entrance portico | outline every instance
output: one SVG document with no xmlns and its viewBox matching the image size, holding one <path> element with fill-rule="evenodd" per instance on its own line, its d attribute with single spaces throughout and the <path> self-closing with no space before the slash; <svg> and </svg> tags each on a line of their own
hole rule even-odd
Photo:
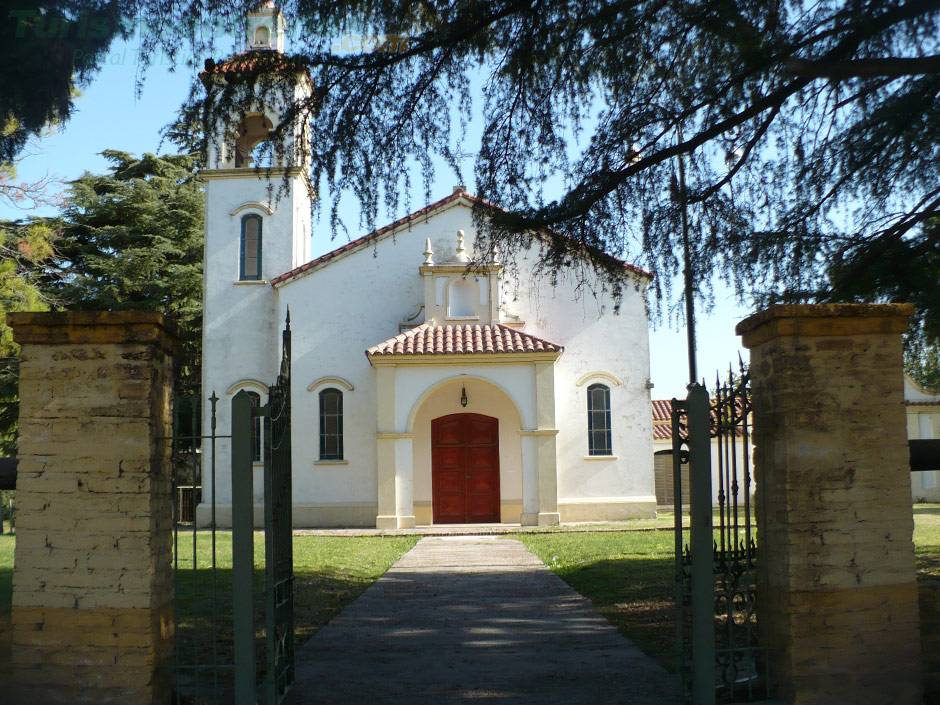
<svg viewBox="0 0 940 705">
<path fill-rule="evenodd" d="M 554 379 L 554 366 L 563 348 L 504 326 L 431 326 L 425 324 L 366 351 L 377 377 L 377 409 L 378 505 L 377 528 L 388 529 L 409 528 L 434 521 L 433 441 L 432 428 L 435 420 L 459 414 L 475 414 L 497 420 L 499 507 L 498 522 L 531 525 L 557 525 L 560 520 L 558 511 Z M 488 352 L 460 344 L 460 352 L 414 352 L 415 336 L 437 336 L 491 342 L 494 335 L 506 338 L 502 352 Z"/>
</svg>

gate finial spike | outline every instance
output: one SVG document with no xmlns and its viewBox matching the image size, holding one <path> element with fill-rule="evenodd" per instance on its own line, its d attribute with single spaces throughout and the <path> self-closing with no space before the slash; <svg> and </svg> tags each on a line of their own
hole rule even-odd
<svg viewBox="0 0 940 705">
<path fill-rule="evenodd" d="M 290 326 L 290 313 L 289 306 L 288 304 L 286 311 L 286 326 L 289 330 Z"/>
</svg>

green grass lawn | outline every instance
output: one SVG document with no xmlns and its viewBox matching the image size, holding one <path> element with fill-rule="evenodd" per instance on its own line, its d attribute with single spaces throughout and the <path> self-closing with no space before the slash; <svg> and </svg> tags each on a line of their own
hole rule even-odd
<svg viewBox="0 0 940 705">
<path fill-rule="evenodd" d="M 926 581 L 940 580 L 940 504 L 919 504 L 914 506 L 914 515 L 915 521 L 914 540 L 918 574 L 919 580 Z"/>
<path fill-rule="evenodd" d="M 614 532 L 552 533 L 525 534 L 517 537 L 550 568 L 577 591 L 589 599 L 597 610 L 642 650 L 670 670 L 674 670 L 676 657 L 673 593 L 674 575 L 672 518 L 671 514 L 638 525 L 645 529 L 657 525 L 663 530 L 647 530 Z M 914 507 L 915 524 L 914 539 L 919 580 L 940 580 L 940 504 L 919 504 Z"/>
<path fill-rule="evenodd" d="M 520 535 L 519 539 L 554 572 L 578 592 L 588 598 L 597 610 L 642 650 L 670 669 L 674 667 L 675 644 L 673 604 L 674 538 L 671 529 L 650 531 L 563 533 Z"/>
<path fill-rule="evenodd" d="M 10 608 L 12 597 L 12 582 L 14 559 L 15 536 L 8 534 L 0 535 L 0 613 Z"/>
<path fill-rule="evenodd" d="M 673 622 L 673 551 L 672 516 L 664 515 L 655 520 L 622 523 L 619 531 L 610 531 L 611 525 L 569 527 L 567 531 L 520 534 L 518 538 L 577 591 L 589 598 L 603 615 L 648 654 L 670 669 L 674 667 L 675 653 Z M 417 537 L 343 537 L 295 536 L 294 547 L 296 644 L 300 645 L 368 587 L 417 541 Z M 205 662 L 212 652 L 208 636 L 211 625 L 211 546 L 208 533 L 197 532 L 197 571 L 192 572 L 192 535 L 181 534 L 178 612 L 180 623 L 180 643 L 187 656 L 195 651 L 198 634 L 200 661 Z M 940 504 L 921 504 L 914 507 L 915 525 L 914 539 L 919 580 L 940 580 Z M 217 533 L 216 613 L 220 627 L 219 662 L 230 661 L 231 615 L 231 535 L 227 532 Z M 11 598 L 14 537 L 3 534 L 0 538 L 0 614 L 9 609 Z M 263 588 L 263 534 L 255 534 L 256 582 L 259 605 Z M 259 622 L 257 632 L 260 646 L 263 642 L 263 624 Z"/>
</svg>

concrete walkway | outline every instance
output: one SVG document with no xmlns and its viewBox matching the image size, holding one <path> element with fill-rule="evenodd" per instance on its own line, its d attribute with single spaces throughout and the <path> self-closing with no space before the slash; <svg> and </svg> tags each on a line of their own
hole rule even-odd
<svg viewBox="0 0 940 705">
<path fill-rule="evenodd" d="M 292 691 L 292 703 L 386 704 L 479 703 L 559 705 L 597 705 L 621 703 L 635 705 L 671 705 L 676 702 L 673 678 L 624 638 L 581 597 L 560 580 L 518 541 L 496 536 L 424 537 L 376 583 L 297 652 L 297 681 Z"/>
</svg>

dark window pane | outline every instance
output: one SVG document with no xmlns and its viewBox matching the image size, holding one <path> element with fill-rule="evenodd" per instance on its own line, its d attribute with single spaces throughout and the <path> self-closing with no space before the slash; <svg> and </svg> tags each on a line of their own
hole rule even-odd
<svg viewBox="0 0 940 705">
<path fill-rule="evenodd" d="M 324 412 L 330 414 L 334 414 L 338 412 L 338 396 L 332 393 L 324 395 Z"/>
<path fill-rule="evenodd" d="M 328 389 L 320 392 L 319 396 L 320 416 L 319 422 L 320 436 L 320 459 L 327 460 L 339 460 L 343 458 L 342 428 L 342 393 L 335 389 Z"/>
<path fill-rule="evenodd" d="M 605 385 L 596 384 L 588 387 L 588 427 L 589 455 L 611 455 L 610 404 L 609 390 Z"/>
<path fill-rule="evenodd" d="M 259 280 L 261 276 L 261 256 L 262 232 L 261 217 L 254 215 L 249 215 L 242 218 L 240 252 L 240 279 L 245 280 Z"/>
</svg>

